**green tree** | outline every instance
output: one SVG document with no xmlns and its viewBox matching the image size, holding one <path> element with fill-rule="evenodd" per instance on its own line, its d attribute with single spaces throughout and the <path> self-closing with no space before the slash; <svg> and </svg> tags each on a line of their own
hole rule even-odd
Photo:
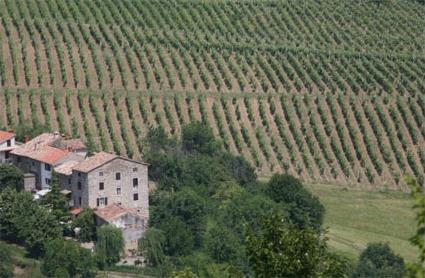
<svg viewBox="0 0 425 278">
<path fill-rule="evenodd" d="M 162 265 L 166 259 L 164 252 L 164 247 L 166 239 L 163 231 L 159 229 L 153 228 L 149 228 L 144 234 L 142 238 L 138 241 L 139 249 L 147 261 L 149 265 L 154 267 Z"/>
<path fill-rule="evenodd" d="M 78 239 L 82 242 L 87 242 L 96 240 L 96 218 L 94 213 L 92 209 L 84 209 L 73 222 L 72 225 L 73 229 L 78 228 L 79 228 Z"/>
<path fill-rule="evenodd" d="M 361 254 L 355 271 L 352 277 L 359 278 L 367 277 L 370 278 L 381 278 L 379 277 L 394 278 L 403 277 L 406 271 L 404 263 L 404 260 L 393 252 L 387 243 L 370 243 L 367 247 Z"/>
<path fill-rule="evenodd" d="M 410 177 L 406 177 L 406 183 L 410 186 L 411 190 L 411 197 L 414 201 L 414 205 L 413 207 L 416 212 L 416 222 L 417 224 L 416 233 L 410 240 L 412 244 L 419 248 L 418 262 L 414 263 L 408 265 L 408 276 L 412 278 L 420 278 L 425 277 L 425 196 L 424 187 L 417 184 L 414 178 Z"/>
<path fill-rule="evenodd" d="M 41 203 L 47 206 L 51 209 L 52 214 L 60 221 L 65 222 L 69 221 L 70 217 L 68 210 L 69 207 L 67 197 L 60 192 L 60 184 L 59 177 L 57 173 L 53 172 L 51 180 L 51 191 L 42 198 Z"/>
<path fill-rule="evenodd" d="M 111 225 L 103 225 L 97 230 L 96 253 L 98 261 L 99 267 L 104 268 L 105 266 L 109 266 L 113 265 L 119 261 L 124 250 L 124 241 L 122 231 L 118 228 Z"/>
<path fill-rule="evenodd" d="M 212 155 L 217 153 L 221 151 L 221 147 L 219 143 L 215 139 L 212 129 L 208 126 L 200 122 L 194 122 L 184 125 L 182 128 L 182 146 L 183 150 L 190 153 L 195 152 Z"/>
<path fill-rule="evenodd" d="M 171 275 L 172 278 L 198 278 L 198 276 L 192 272 L 189 268 L 185 268 L 185 269 L 178 271 L 174 271 Z"/>
<path fill-rule="evenodd" d="M 241 247 L 237 238 L 234 233 L 225 226 L 217 224 L 211 224 L 209 228 L 207 229 L 204 242 L 207 253 L 218 263 L 229 262 L 233 261 L 237 256 L 237 254 L 242 247 Z"/>
<path fill-rule="evenodd" d="M 1 242 L 0 243 L 0 278 L 6 278 L 13 277 L 13 260 L 11 254 L 11 252 L 7 245 Z"/>
<path fill-rule="evenodd" d="M 81 247 L 77 243 L 60 239 L 56 239 L 45 243 L 45 252 L 42 263 L 41 268 L 43 274 L 49 277 L 74 277 L 78 275 L 86 278 L 95 277 L 96 271 L 96 263 L 90 251 Z"/>
<path fill-rule="evenodd" d="M 269 217 L 265 218 L 259 233 L 250 232 L 247 237 L 246 245 L 249 262 L 256 276 L 260 278 L 277 277 L 318 277 L 320 274 L 320 267 L 322 259 L 326 253 L 326 246 L 320 235 L 308 228 L 302 230 L 286 222 L 279 214 L 274 214 Z"/>
<path fill-rule="evenodd" d="M 18 168 L 12 165 L 6 164 L 0 164 L 0 191 L 4 190 L 6 188 L 13 188 L 19 191 L 23 190 L 24 186 L 24 182 L 23 175 L 22 171 Z"/>
<path fill-rule="evenodd" d="M 284 174 L 275 174 L 271 179 L 267 185 L 266 192 L 269 197 L 275 201 L 286 205 L 289 213 L 289 217 L 292 222 L 300 228 L 310 226 L 317 230 L 319 229 L 322 224 L 325 211 L 324 207 L 317 198 L 304 188 L 300 180 L 292 176 Z"/>
<path fill-rule="evenodd" d="M 42 254 L 44 242 L 50 240 L 62 237 L 62 230 L 56 218 L 44 207 L 35 202 L 31 194 L 27 192 L 17 192 L 13 189 L 6 189 L 0 193 L 0 235 L 23 243 L 34 255 L 38 255 Z"/>
</svg>

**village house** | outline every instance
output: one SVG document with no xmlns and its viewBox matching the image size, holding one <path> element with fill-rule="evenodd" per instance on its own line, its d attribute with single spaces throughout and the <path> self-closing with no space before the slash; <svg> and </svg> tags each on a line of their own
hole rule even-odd
<svg viewBox="0 0 425 278">
<path fill-rule="evenodd" d="M 79 140 L 66 140 L 57 132 L 53 133 L 44 133 L 25 143 L 14 149 L 9 153 L 12 163 L 26 173 L 32 174 L 35 178 L 35 188 L 30 188 L 33 190 L 45 190 L 50 188 L 52 170 L 56 167 L 64 163 L 71 161 L 81 161 L 85 159 L 87 152 L 85 145 Z"/>
<path fill-rule="evenodd" d="M 24 180 L 25 190 L 35 192 L 35 199 L 40 198 L 49 192 L 53 171 L 58 174 L 61 191 L 69 197 L 71 213 L 76 216 L 85 208 L 92 208 L 96 213 L 98 226 L 108 223 L 120 228 L 123 232 L 126 250 L 137 249 L 137 242 L 144 232 L 149 218 L 148 187 L 148 164 L 110 153 L 102 152 L 95 153 L 91 156 L 87 156 L 87 148 L 80 139 L 66 139 L 58 133 L 44 133 L 21 145 L 15 146 L 14 133 L 0 132 L 0 154 L 24 172 Z"/>
<path fill-rule="evenodd" d="M 15 141 L 15 134 L 10 132 L 2 131 L 0 131 L 0 163 L 7 163 L 11 162 L 10 159 L 10 152 L 16 148 L 17 147 Z"/>
</svg>

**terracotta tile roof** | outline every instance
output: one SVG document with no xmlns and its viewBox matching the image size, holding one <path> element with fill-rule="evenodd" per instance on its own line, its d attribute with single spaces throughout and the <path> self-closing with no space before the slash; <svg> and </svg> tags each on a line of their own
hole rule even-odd
<svg viewBox="0 0 425 278">
<path fill-rule="evenodd" d="M 109 222 L 110 221 L 127 213 L 131 213 L 132 212 L 115 203 L 96 210 L 93 212 L 99 217 Z"/>
<path fill-rule="evenodd" d="M 63 149 L 67 149 L 71 151 L 84 150 L 88 149 L 87 148 L 83 141 L 80 139 L 73 139 L 65 140 L 61 137 L 53 141 L 49 144 L 50 146 Z"/>
<path fill-rule="evenodd" d="M 117 155 L 109 153 L 103 152 L 99 152 L 90 157 L 76 165 L 74 168 L 74 170 L 87 173 L 95 169 L 100 166 L 101 166 L 110 161 L 118 157 Z"/>
<path fill-rule="evenodd" d="M 80 163 L 80 161 L 74 160 L 72 161 L 66 162 L 54 168 L 55 172 L 59 173 L 60 174 L 66 175 L 68 176 L 72 174 L 72 171 L 75 166 Z"/>
<path fill-rule="evenodd" d="M 69 155 L 71 155 L 69 151 L 56 148 L 48 146 L 45 146 L 35 153 L 32 154 L 31 158 L 38 161 L 49 164 L 53 165 L 63 159 Z"/>
<path fill-rule="evenodd" d="M 0 129 L 0 143 L 2 143 L 14 137 L 16 135 L 13 133 L 8 132 L 4 131 L 1 131 Z"/>
<path fill-rule="evenodd" d="M 82 209 L 80 208 L 72 208 L 71 210 L 70 208 L 70 213 L 74 215 L 75 216 L 81 213 L 82 211 Z"/>
<path fill-rule="evenodd" d="M 58 139 L 56 134 L 45 133 L 36 137 L 28 142 L 13 150 L 11 154 L 28 157 L 35 160 L 52 165 L 61 160 L 67 156 L 71 154 L 68 150 L 56 148 L 48 145 Z"/>
</svg>

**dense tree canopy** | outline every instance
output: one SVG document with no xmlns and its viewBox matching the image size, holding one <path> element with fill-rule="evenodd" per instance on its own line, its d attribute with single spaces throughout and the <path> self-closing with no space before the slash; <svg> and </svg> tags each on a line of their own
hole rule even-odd
<svg viewBox="0 0 425 278">
<path fill-rule="evenodd" d="M 47 208 L 41 206 L 33 200 L 33 198 L 31 194 L 27 192 L 17 192 L 13 189 L 7 189 L 0 193 L 0 235 L 9 239 L 24 243 L 30 250 L 33 254 L 38 255 L 42 253 L 43 247 L 45 241 L 61 237 L 62 235 L 62 230 L 55 216 L 49 212 Z"/>
<path fill-rule="evenodd" d="M 404 260 L 393 252 L 387 243 L 370 243 L 365 250 L 361 253 L 358 264 L 354 273 L 353 277 L 356 278 L 364 278 L 362 277 L 377 278 L 383 277 L 390 278 L 394 278 L 403 277 L 406 271 L 404 263 Z"/>
<path fill-rule="evenodd" d="M 41 268 L 42 272 L 48 277 L 75 277 L 79 275 L 86 278 L 95 277 L 96 271 L 96 265 L 95 260 L 90 251 L 81 247 L 76 243 L 72 241 L 66 241 L 62 239 L 58 239 L 45 242 L 45 254 L 43 258 L 43 262 Z"/>
<path fill-rule="evenodd" d="M 8 278 L 13 276 L 13 261 L 12 257 L 11 252 L 7 245 L 1 242 L 0 243 L 0 278 Z"/>
<path fill-rule="evenodd" d="M 13 188 L 19 191 L 23 190 L 24 184 L 22 171 L 18 168 L 12 165 L 8 164 L 0 164 L 0 191 L 4 190 L 6 188 Z"/>
</svg>

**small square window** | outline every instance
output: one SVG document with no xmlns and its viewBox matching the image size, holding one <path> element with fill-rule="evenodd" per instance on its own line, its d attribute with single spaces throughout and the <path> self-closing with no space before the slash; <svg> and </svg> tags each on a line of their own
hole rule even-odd
<svg viewBox="0 0 425 278">
<path fill-rule="evenodd" d="M 115 189 L 117 190 L 116 191 L 117 195 L 121 195 L 121 188 L 119 187 Z"/>
<path fill-rule="evenodd" d="M 134 169 L 133 167 L 133 172 L 137 172 L 138 170 L 138 168 L 136 166 Z"/>
<path fill-rule="evenodd" d="M 103 172 L 99 172 L 99 176 L 103 176 Z"/>
<path fill-rule="evenodd" d="M 33 166 L 35 166 L 35 162 L 33 160 L 31 164 Z"/>
<path fill-rule="evenodd" d="M 17 162 L 21 162 L 21 157 L 19 155 L 17 158 Z"/>
<path fill-rule="evenodd" d="M 79 177 L 81 177 L 81 173 L 79 171 L 78 176 Z"/>
<path fill-rule="evenodd" d="M 47 171 L 51 171 L 51 165 L 47 164 L 45 164 L 45 170 Z"/>
<path fill-rule="evenodd" d="M 78 190 L 81 190 L 82 186 L 81 182 L 79 180 L 78 184 L 77 182 Z"/>
<path fill-rule="evenodd" d="M 136 193 L 137 194 L 133 194 L 133 200 L 136 201 L 138 200 L 138 194 Z"/>
<path fill-rule="evenodd" d="M 7 140 L 7 147 L 10 147 L 11 145 L 11 140 Z"/>
<path fill-rule="evenodd" d="M 99 190 L 104 190 L 104 182 L 100 182 L 99 185 Z"/>
<path fill-rule="evenodd" d="M 121 180 L 121 174 L 120 173 L 116 173 L 116 180 Z"/>
</svg>

